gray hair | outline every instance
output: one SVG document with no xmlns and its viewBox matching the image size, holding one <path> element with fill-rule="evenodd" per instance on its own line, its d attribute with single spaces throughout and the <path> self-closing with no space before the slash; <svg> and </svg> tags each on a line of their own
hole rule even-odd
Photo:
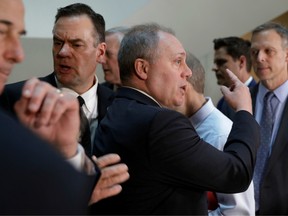
<svg viewBox="0 0 288 216">
<path fill-rule="evenodd" d="M 199 93 L 204 94 L 205 80 L 205 72 L 204 68 L 198 58 L 196 58 L 193 54 L 188 51 L 185 52 L 187 53 L 186 60 L 187 66 L 191 69 L 192 73 L 192 77 L 191 75 L 188 80 L 196 91 Z"/>
<path fill-rule="evenodd" d="M 255 28 L 252 32 L 252 37 L 256 34 L 262 32 L 262 31 L 271 30 L 275 30 L 279 36 L 280 36 L 282 40 L 282 44 L 283 48 L 287 48 L 288 46 L 288 29 L 284 26 L 279 23 L 273 22 L 267 22 Z"/>
<path fill-rule="evenodd" d="M 153 63 L 157 57 L 159 53 L 158 46 L 159 41 L 159 37 L 158 32 L 165 32 L 170 34 L 175 35 L 171 29 L 161 26 L 155 23 L 151 23 L 149 24 L 144 24 L 133 26 L 125 35 L 121 43 L 118 55 L 118 60 L 120 71 L 120 77 L 122 82 L 128 80 L 135 71 L 134 64 L 137 58 L 141 58 L 146 60 L 150 63 Z"/>
</svg>

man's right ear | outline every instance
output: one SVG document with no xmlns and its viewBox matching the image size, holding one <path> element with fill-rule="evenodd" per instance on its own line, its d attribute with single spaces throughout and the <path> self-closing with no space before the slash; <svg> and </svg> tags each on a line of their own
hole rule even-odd
<svg viewBox="0 0 288 216">
<path fill-rule="evenodd" d="M 136 73 L 136 74 L 140 79 L 145 80 L 146 80 L 148 76 L 149 68 L 150 65 L 148 61 L 141 58 L 137 58 L 139 59 L 136 59 L 134 65 Z"/>
<path fill-rule="evenodd" d="M 101 64 L 105 63 L 106 61 L 105 57 L 106 49 L 107 47 L 105 42 L 101 42 L 103 43 L 99 43 L 97 47 L 96 61 Z"/>
</svg>

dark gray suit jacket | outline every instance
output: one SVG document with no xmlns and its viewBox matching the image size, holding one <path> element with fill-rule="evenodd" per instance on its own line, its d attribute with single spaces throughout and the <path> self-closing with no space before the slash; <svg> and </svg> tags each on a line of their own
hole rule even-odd
<svg viewBox="0 0 288 216">
<path fill-rule="evenodd" d="M 123 186 L 123 191 L 117 196 L 103 200 L 95 205 L 99 214 L 174 214 L 207 215 L 207 205 L 206 190 L 233 193 L 246 190 L 252 180 L 256 148 L 259 142 L 259 127 L 252 115 L 242 110 L 236 114 L 234 124 L 223 153 L 200 139 L 188 119 L 178 112 L 159 107 L 157 103 L 145 95 L 133 89 L 123 87 L 118 89 L 118 93 L 104 118 L 98 127 L 96 137 L 98 138 L 94 150 L 96 155 L 114 152 L 119 154 L 123 162 L 129 166 L 130 179 Z"/>
<path fill-rule="evenodd" d="M 288 101 L 286 101 L 286 104 L 282 114 L 281 120 L 277 134 L 275 139 L 270 157 L 267 162 L 267 164 L 263 174 L 263 180 L 262 185 L 260 189 L 260 202 L 259 204 L 260 208 L 259 213 L 262 215 L 288 215 L 288 185 L 287 187 L 288 181 Z M 258 93 L 259 83 L 251 91 L 251 95 L 253 104 L 254 112 L 255 110 L 256 98 Z"/>
</svg>

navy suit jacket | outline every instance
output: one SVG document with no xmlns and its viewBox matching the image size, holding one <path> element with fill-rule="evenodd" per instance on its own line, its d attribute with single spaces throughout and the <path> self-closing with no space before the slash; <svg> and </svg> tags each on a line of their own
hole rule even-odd
<svg viewBox="0 0 288 216">
<path fill-rule="evenodd" d="M 234 121 L 235 112 L 229 105 L 225 100 L 224 97 L 222 97 L 217 104 L 217 108 L 226 116 L 232 121 Z M 251 88 L 257 84 L 257 83 L 253 78 L 252 80 L 248 86 L 250 88 Z"/>
<path fill-rule="evenodd" d="M 94 205 L 99 214 L 174 214 L 207 215 L 207 205 L 206 190 L 233 193 L 246 190 L 249 185 L 253 175 L 256 146 L 259 142 L 259 126 L 251 114 L 245 111 L 241 111 L 236 114 L 234 124 L 223 153 L 200 139 L 188 119 L 178 112 L 162 108 L 152 99 L 134 89 L 121 87 L 117 95 L 97 129 L 95 151 L 96 155 L 114 152 L 120 154 L 121 160 L 129 166 L 130 179 L 124 183 L 122 192 L 117 196 L 105 199 Z"/>
<path fill-rule="evenodd" d="M 94 185 L 94 177 L 89 177 L 78 172 L 67 163 L 61 155 L 57 152 L 48 144 L 39 138 L 13 118 L 4 113 L 5 111 L 0 108 L 0 135 L 1 139 L 0 146 L 0 168 L 1 172 L 0 185 L 0 215 L 6 215 L 10 214 L 15 215 L 50 215 L 54 214 L 59 215 L 69 215 L 74 214 L 81 215 L 87 212 L 87 204 L 90 198 L 91 192 Z"/>
<path fill-rule="evenodd" d="M 287 187 L 288 179 L 288 100 L 286 100 L 286 104 L 282 114 L 281 121 L 279 127 L 273 146 L 271 153 L 264 170 L 262 184 L 260 190 L 260 198 L 259 202 L 260 207 L 259 214 L 262 215 L 288 215 L 288 185 Z M 251 94 L 253 105 L 255 111 L 255 107 L 259 84 L 251 89 Z"/>
</svg>

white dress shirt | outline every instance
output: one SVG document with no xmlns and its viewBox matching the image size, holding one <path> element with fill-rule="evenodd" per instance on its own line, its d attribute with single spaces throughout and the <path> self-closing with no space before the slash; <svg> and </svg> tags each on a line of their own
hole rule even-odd
<svg viewBox="0 0 288 216">
<path fill-rule="evenodd" d="M 83 104 L 82 109 L 86 116 L 89 121 L 90 125 L 91 132 L 91 136 L 92 138 L 95 134 L 95 124 L 97 128 L 98 123 L 97 119 L 98 115 L 98 108 L 97 110 L 98 104 L 98 98 L 97 94 L 98 80 L 96 76 L 95 77 L 95 83 L 88 91 L 81 95 L 85 102 L 85 104 Z M 73 157 L 67 160 L 74 168 L 80 171 L 83 170 L 86 156 L 83 148 L 79 143 L 78 145 L 77 154 Z M 55 80 L 58 87 L 62 89 L 62 91 L 66 92 L 76 97 L 80 95 L 71 89 L 63 87 L 63 85 L 58 81 L 56 77 L 55 76 Z"/>
</svg>

